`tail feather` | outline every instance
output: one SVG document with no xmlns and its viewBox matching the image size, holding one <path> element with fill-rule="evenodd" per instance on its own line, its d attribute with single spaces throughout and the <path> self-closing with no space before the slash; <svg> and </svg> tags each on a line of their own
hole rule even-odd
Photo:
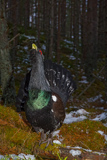
<svg viewBox="0 0 107 160">
<path fill-rule="evenodd" d="M 46 77 L 50 85 L 52 91 L 58 94 L 61 98 L 65 106 L 68 99 L 72 93 L 76 88 L 75 82 L 74 82 L 72 77 L 70 71 L 68 71 L 68 70 L 64 68 L 60 65 L 54 63 L 49 60 L 45 60 L 44 62 L 45 72 Z"/>
</svg>

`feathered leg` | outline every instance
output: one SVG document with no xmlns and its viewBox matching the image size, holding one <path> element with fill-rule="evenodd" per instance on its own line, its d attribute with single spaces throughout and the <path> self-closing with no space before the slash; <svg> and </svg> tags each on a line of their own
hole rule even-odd
<svg viewBox="0 0 107 160">
<path fill-rule="evenodd" d="M 44 131 L 43 130 L 41 133 L 41 138 L 39 142 L 39 146 L 44 143 L 47 143 L 45 148 L 46 148 L 50 145 L 49 144 L 53 145 L 53 143 L 52 134 L 50 132 L 47 137 L 45 132 L 44 134 Z"/>
<path fill-rule="evenodd" d="M 41 138 L 39 142 L 39 146 L 43 143 L 45 143 L 46 139 L 46 132 L 45 134 L 43 130 L 41 133 Z"/>
</svg>

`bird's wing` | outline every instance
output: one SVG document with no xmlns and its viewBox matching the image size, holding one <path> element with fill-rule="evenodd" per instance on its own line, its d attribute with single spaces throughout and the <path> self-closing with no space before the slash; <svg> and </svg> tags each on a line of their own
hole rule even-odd
<svg viewBox="0 0 107 160">
<path fill-rule="evenodd" d="M 24 78 L 21 83 L 21 85 L 19 89 L 18 94 L 16 98 L 16 107 L 18 112 L 22 111 L 23 109 L 24 111 L 24 106 L 26 99 L 28 95 L 28 89 L 30 78 L 30 72 L 28 72 Z"/>
</svg>

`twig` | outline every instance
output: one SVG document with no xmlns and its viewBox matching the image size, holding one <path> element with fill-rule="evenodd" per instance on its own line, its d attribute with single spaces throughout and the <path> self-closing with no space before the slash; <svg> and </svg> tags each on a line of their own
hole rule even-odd
<svg viewBox="0 0 107 160">
<path fill-rule="evenodd" d="M 94 83 L 96 79 L 103 70 L 104 70 L 105 66 L 103 67 L 102 68 L 97 75 L 97 77 L 95 77 L 87 87 L 76 97 L 76 99 L 80 97 L 90 86 Z"/>
<path fill-rule="evenodd" d="M 19 128 L 16 132 L 10 139 L 11 139 L 22 129 Z"/>
<path fill-rule="evenodd" d="M 21 35 L 20 34 L 19 32 L 18 34 L 13 37 L 8 43 L 10 43 L 16 38 Z"/>
<path fill-rule="evenodd" d="M 24 145 L 30 134 L 32 127 L 31 127 L 28 133 L 28 134 L 23 142 L 22 147 L 21 145 L 20 152 L 24 146 Z"/>
</svg>

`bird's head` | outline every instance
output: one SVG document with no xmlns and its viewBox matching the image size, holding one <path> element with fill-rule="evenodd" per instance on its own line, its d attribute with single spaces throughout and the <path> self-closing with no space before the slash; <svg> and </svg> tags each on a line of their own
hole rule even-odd
<svg viewBox="0 0 107 160">
<path fill-rule="evenodd" d="M 44 59 L 44 57 L 42 53 L 41 49 L 39 49 L 33 42 L 32 47 L 32 48 L 30 52 L 30 56 L 31 62 L 34 62 L 38 59 Z"/>
</svg>

